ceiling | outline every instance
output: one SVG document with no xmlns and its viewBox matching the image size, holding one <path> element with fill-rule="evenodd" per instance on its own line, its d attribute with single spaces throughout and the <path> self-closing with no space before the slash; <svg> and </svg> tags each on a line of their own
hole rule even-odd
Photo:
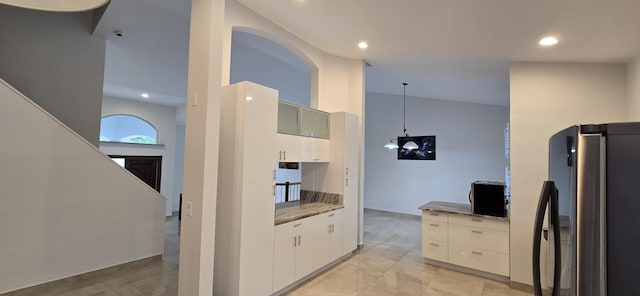
<svg viewBox="0 0 640 296">
<path fill-rule="evenodd" d="M 411 96 L 463 101 L 505 106 L 509 104 L 508 64 L 512 61 L 555 62 L 593 62 L 624 63 L 640 52 L 640 0 L 535 0 L 342 0 L 236 0 L 323 51 L 339 56 L 367 60 L 373 67 L 366 67 L 366 91 L 402 95 L 402 82 L 408 82 L 407 95 Z M 105 93 L 137 99 L 141 91 L 151 92 L 151 101 L 172 105 L 184 104 L 188 55 L 189 0 L 112 0 L 97 31 L 108 40 L 105 76 Z M 561 41 L 558 45 L 545 49 L 536 42 L 545 35 L 554 35 Z M 358 49 L 357 42 L 368 41 L 369 49 Z M 123 30 L 126 36 L 116 39 L 113 30 Z"/>
</svg>

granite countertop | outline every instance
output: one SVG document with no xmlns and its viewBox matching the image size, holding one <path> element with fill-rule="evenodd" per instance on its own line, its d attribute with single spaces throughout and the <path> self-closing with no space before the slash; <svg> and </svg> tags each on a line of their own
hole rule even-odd
<svg viewBox="0 0 640 296">
<path fill-rule="evenodd" d="M 275 209 L 275 225 L 278 225 L 308 217 L 338 209 L 343 208 L 343 205 L 333 204 L 318 202 L 305 203 L 295 202 L 288 202 L 276 204 Z"/>
<path fill-rule="evenodd" d="M 471 216 L 484 217 L 501 220 L 509 220 L 509 217 L 500 217 L 484 215 L 477 214 L 473 214 L 471 210 L 471 206 L 468 204 L 455 203 L 438 201 L 432 201 L 421 206 L 417 209 L 424 210 L 428 210 L 445 212 L 449 213 L 467 215 Z"/>
</svg>

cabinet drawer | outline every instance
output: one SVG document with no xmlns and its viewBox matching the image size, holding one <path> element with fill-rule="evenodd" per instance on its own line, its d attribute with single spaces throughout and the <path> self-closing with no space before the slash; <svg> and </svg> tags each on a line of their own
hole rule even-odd
<svg viewBox="0 0 640 296">
<path fill-rule="evenodd" d="M 438 222 L 442 222 L 447 223 L 448 221 L 448 213 L 436 211 L 428 210 L 423 210 L 423 215 L 422 213 L 423 220 L 428 220 Z"/>
<path fill-rule="evenodd" d="M 506 232 L 498 231 L 490 229 L 451 224 L 449 227 L 449 242 L 460 245 L 471 246 L 475 248 L 492 251 L 505 254 L 509 254 L 509 234 Z"/>
<path fill-rule="evenodd" d="M 445 222 L 439 222 L 427 220 L 422 220 L 422 226 L 423 238 L 428 239 L 441 241 L 445 242 L 448 241 L 448 224 Z"/>
<path fill-rule="evenodd" d="M 504 220 L 482 217 L 462 215 L 449 215 L 449 223 L 451 224 L 464 225 L 474 227 L 480 227 L 500 231 L 509 232 L 509 222 Z"/>
<path fill-rule="evenodd" d="M 316 216 L 310 217 L 282 224 L 275 226 L 274 235 L 275 238 L 279 238 L 287 236 L 296 233 L 312 230 L 314 226 L 314 221 Z"/>
<path fill-rule="evenodd" d="M 423 257 L 444 262 L 448 262 L 448 244 L 444 242 L 426 239 L 423 239 L 422 244 L 422 251 Z"/>
<path fill-rule="evenodd" d="M 448 247 L 449 253 L 449 263 L 483 271 L 509 277 L 509 255 L 463 246 L 452 243 L 450 243 Z"/>
</svg>

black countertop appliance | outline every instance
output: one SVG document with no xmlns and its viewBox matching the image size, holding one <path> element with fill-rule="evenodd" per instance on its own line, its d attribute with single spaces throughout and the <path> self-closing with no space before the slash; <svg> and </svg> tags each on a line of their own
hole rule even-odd
<svg viewBox="0 0 640 296">
<path fill-rule="evenodd" d="M 506 217 L 507 213 L 507 200 L 505 197 L 505 188 L 506 184 L 504 182 L 486 181 L 476 181 L 471 184 L 471 189 L 469 198 L 471 203 L 471 209 L 474 214 L 486 215 L 500 217 Z"/>
</svg>

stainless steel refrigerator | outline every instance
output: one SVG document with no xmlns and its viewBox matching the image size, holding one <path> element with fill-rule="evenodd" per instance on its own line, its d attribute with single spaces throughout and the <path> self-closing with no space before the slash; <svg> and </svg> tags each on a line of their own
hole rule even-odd
<svg viewBox="0 0 640 296">
<path fill-rule="evenodd" d="M 533 264 L 534 288 L 536 295 L 546 294 L 579 296 L 604 295 L 615 296 L 640 295 L 640 122 L 593 125 L 579 125 L 570 127 L 553 135 L 549 142 L 549 181 L 544 181 L 536 215 L 533 243 Z M 540 272 L 540 242 L 548 244 L 547 271 L 548 287 L 541 287 Z M 545 212 L 547 217 L 545 225 Z"/>
</svg>

